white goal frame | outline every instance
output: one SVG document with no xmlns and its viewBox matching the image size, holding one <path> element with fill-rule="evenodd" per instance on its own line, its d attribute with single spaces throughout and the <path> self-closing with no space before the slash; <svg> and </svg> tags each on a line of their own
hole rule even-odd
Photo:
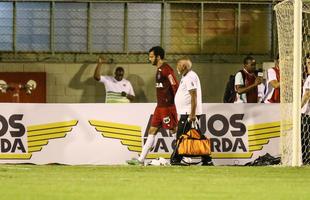
<svg viewBox="0 0 310 200">
<path fill-rule="evenodd" d="M 291 159 L 287 160 L 282 158 L 282 164 L 285 166 L 302 166 L 301 151 L 301 92 L 301 83 L 302 79 L 301 75 L 302 73 L 301 69 L 302 63 L 302 10 L 303 12 L 302 0 L 286 0 L 281 2 L 276 5 L 274 9 L 276 10 L 283 4 L 289 1 L 293 3 L 294 12 L 293 21 L 294 21 L 293 26 L 294 31 L 293 34 L 294 35 L 293 40 L 294 40 L 293 45 L 293 75 L 294 73 L 293 82 L 293 92 L 292 113 L 292 139 L 291 144 L 292 146 Z M 281 133 L 284 132 L 285 126 L 281 121 Z M 283 154 L 283 148 L 285 148 L 285 144 L 283 144 L 283 140 L 281 140 L 281 150 Z M 281 55 L 281 50 L 280 53 L 280 67 L 281 65 L 281 60 L 284 61 L 284 59 Z M 279 25 L 278 27 L 278 34 L 279 32 Z M 281 89 L 281 82 L 280 84 L 280 91 Z"/>
</svg>

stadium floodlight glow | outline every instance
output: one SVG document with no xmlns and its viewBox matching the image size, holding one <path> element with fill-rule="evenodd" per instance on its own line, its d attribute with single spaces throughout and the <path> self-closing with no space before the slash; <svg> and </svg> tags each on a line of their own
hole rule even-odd
<svg viewBox="0 0 310 200">
<path fill-rule="evenodd" d="M 0 80 L 0 90 L 2 93 L 6 93 L 7 89 L 8 89 L 8 85 L 4 80 Z"/>
<path fill-rule="evenodd" d="M 33 90 L 35 90 L 37 86 L 37 85 L 36 81 L 32 80 L 29 80 L 24 87 L 26 91 L 27 94 L 31 94 Z"/>
</svg>

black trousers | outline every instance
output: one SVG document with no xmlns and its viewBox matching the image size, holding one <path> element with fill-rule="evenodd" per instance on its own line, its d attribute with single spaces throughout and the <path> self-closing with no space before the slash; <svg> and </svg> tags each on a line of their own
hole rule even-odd
<svg viewBox="0 0 310 200">
<path fill-rule="evenodd" d="M 304 165 L 310 164 L 310 116 L 305 114 L 302 114 L 301 117 L 301 138 L 302 156 L 302 161 Z"/>
<path fill-rule="evenodd" d="M 184 133 L 188 132 L 191 128 L 191 123 L 188 122 L 188 119 L 189 115 L 181 115 L 179 120 L 178 122 L 178 126 L 176 136 L 176 140 L 178 140 L 182 135 Z M 170 160 L 171 164 L 173 164 L 180 163 L 183 157 L 184 156 L 179 155 L 176 147 L 174 150 L 174 151 L 171 156 Z M 210 156 L 202 156 L 202 164 L 210 162 L 212 160 Z M 198 121 L 200 118 L 200 117 L 198 114 L 197 117 Z"/>
</svg>

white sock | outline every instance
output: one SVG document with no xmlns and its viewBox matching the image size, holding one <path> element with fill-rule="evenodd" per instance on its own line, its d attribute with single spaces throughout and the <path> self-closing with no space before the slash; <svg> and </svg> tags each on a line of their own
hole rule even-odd
<svg viewBox="0 0 310 200">
<path fill-rule="evenodd" d="M 137 159 L 141 162 L 144 162 L 145 158 L 150 150 L 154 144 L 155 139 L 155 135 L 150 135 L 152 134 L 148 135 L 147 139 L 144 146 L 143 145 L 142 151 L 139 158 Z"/>
</svg>

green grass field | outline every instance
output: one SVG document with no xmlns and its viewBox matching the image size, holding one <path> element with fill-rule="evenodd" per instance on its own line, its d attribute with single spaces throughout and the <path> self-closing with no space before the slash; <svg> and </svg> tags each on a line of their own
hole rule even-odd
<svg viewBox="0 0 310 200">
<path fill-rule="evenodd" d="M 35 165 L 0 165 L 0 199 L 7 200 L 24 199 L 40 199 L 44 200 L 53 199 L 134 199 L 198 199 L 269 199 L 288 199 L 292 200 L 301 199 L 310 199 L 310 167 L 293 168 L 275 167 L 238 167 L 234 166 L 228 167 L 209 167 L 197 166 L 183 167 L 179 166 L 167 167 L 109 166 L 72 166 L 50 165 L 37 166 Z"/>
</svg>

